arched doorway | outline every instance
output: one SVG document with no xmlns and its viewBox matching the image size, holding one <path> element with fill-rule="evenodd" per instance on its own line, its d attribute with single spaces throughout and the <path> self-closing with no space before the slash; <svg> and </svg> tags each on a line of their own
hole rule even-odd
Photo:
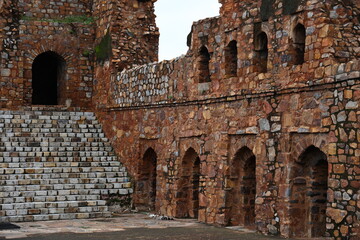
<svg viewBox="0 0 360 240">
<path fill-rule="evenodd" d="M 256 158 L 252 151 L 248 147 L 244 147 L 237 151 L 234 157 L 230 163 L 230 175 L 227 180 L 229 188 L 226 196 L 227 218 L 227 224 L 232 226 L 237 225 L 245 226 L 249 228 L 255 227 L 255 208 L 256 186 Z"/>
<path fill-rule="evenodd" d="M 298 160 L 293 167 L 291 178 L 290 213 L 290 231 L 292 235 L 291 237 L 306 237 L 304 238 L 320 237 L 324 236 L 326 229 L 326 213 L 327 199 L 328 177 L 328 164 L 326 155 L 318 148 L 314 146 L 310 146 L 301 154 Z"/>
<path fill-rule="evenodd" d="M 47 51 L 37 56 L 34 61 L 32 65 L 32 104 L 37 105 L 55 105 L 59 104 L 59 100 L 61 96 L 62 89 L 64 85 L 66 66 L 66 62 L 61 56 L 56 53 L 51 51 Z"/>
<path fill-rule="evenodd" d="M 176 217 L 185 218 L 198 218 L 199 204 L 200 170 L 200 159 L 197 153 L 193 148 L 189 148 L 186 152 L 183 158 L 182 163 L 179 170 L 180 175 L 176 197 L 177 205 Z"/>
<path fill-rule="evenodd" d="M 156 193 L 157 173 L 156 171 L 157 167 L 157 156 L 155 152 L 151 147 L 144 153 L 142 161 L 140 161 L 139 169 L 138 173 L 139 173 L 137 181 L 135 190 L 136 194 L 136 200 L 135 204 L 138 209 L 146 211 L 151 211 L 155 210 Z"/>
</svg>

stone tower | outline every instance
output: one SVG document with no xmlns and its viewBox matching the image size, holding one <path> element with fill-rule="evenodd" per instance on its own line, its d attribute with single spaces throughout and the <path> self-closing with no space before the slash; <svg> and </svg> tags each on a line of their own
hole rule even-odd
<svg viewBox="0 0 360 240">
<path fill-rule="evenodd" d="M 13 107 L 25 105 L 61 105 L 83 107 L 90 107 L 93 94 L 93 85 L 99 82 L 96 77 L 102 67 L 120 70 L 136 65 L 156 61 L 158 49 L 158 33 L 155 23 L 155 18 L 153 6 L 154 1 L 97 1 L 71 0 L 61 1 L 3 0 L 1 8 L 0 32 L 1 50 L 0 106 Z"/>
</svg>

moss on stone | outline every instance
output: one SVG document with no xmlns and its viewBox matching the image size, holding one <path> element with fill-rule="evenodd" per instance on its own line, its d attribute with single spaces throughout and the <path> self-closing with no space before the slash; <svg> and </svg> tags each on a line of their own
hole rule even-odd
<svg viewBox="0 0 360 240">
<path fill-rule="evenodd" d="M 49 18 L 39 18 L 31 17 L 23 15 L 20 19 L 22 20 L 29 21 L 37 21 L 48 22 L 65 23 L 77 23 L 89 25 L 95 22 L 95 18 L 88 16 L 84 15 L 74 16 L 68 16 L 64 18 L 57 18 L 53 19 Z"/>
<path fill-rule="evenodd" d="M 302 1 L 303 0 L 283 0 L 283 14 L 285 15 L 294 14 L 297 10 Z"/>
<path fill-rule="evenodd" d="M 261 20 L 263 21 L 267 21 L 270 17 L 274 15 L 274 6 L 275 0 L 263 0 L 262 3 L 260 10 Z"/>
<path fill-rule="evenodd" d="M 96 60 L 101 63 L 102 63 L 107 60 L 111 57 L 112 50 L 111 43 L 111 36 L 108 30 L 108 33 L 102 38 L 100 43 L 95 47 L 95 52 Z"/>
</svg>

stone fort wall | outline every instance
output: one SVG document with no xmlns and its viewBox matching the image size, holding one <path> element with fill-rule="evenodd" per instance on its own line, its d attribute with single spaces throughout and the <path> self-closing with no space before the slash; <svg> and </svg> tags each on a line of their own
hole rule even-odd
<svg viewBox="0 0 360 240">
<path fill-rule="evenodd" d="M 311 238 L 325 235 L 339 239 L 349 238 L 358 239 L 360 232 L 359 130 L 360 112 L 359 13 L 360 2 L 347 0 L 313 1 L 267 0 L 259 1 L 221 0 L 220 16 L 202 20 L 194 24 L 187 40 L 189 50 L 184 56 L 156 64 L 159 32 L 155 24 L 154 0 L 108 1 L 90 1 L 70 0 L 58 2 L 16 0 L 4 0 L 1 7 L 0 30 L 1 48 L 0 107 L 10 109 L 34 104 L 34 69 L 51 59 L 58 65 L 56 79 L 56 104 L 95 110 L 122 163 L 134 178 L 133 203 L 138 209 L 153 210 L 164 215 L 196 218 L 202 222 L 220 225 L 241 225 L 274 235 Z M 46 92 L 47 88 L 42 87 L 39 92 Z"/>
<path fill-rule="evenodd" d="M 287 1 L 222 1 L 221 17 L 201 20 L 193 25 L 187 54 L 177 59 L 142 66 L 114 74 L 108 84 L 107 94 L 102 96 L 103 108 L 97 108 L 106 132 L 123 162 L 135 178 L 134 203 L 138 208 L 152 208 L 161 214 L 180 217 L 196 217 L 202 222 L 221 225 L 243 225 L 256 228 L 262 232 L 290 237 L 313 237 L 326 235 L 340 239 L 346 237 L 357 238 L 359 234 L 359 119 L 360 92 L 357 30 L 359 26 L 356 3 L 347 4 L 342 1 L 298 1 L 292 4 Z M 305 35 L 303 41 L 297 37 L 299 33 Z"/>
</svg>

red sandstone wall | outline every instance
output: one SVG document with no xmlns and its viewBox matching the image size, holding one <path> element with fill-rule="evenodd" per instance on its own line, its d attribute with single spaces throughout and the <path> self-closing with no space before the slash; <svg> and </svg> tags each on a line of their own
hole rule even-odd
<svg viewBox="0 0 360 240">
<path fill-rule="evenodd" d="M 146 1 L 130 0 L 132 1 L 118 1 L 112 2 L 94 1 L 94 16 L 99 16 L 96 22 L 97 26 L 95 44 L 99 45 L 108 33 L 111 37 L 110 50 L 104 60 L 97 59 L 95 71 L 95 91 L 94 102 L 98 103 L 97 106 L 103 106 L 107 104 L 107 93 L 110 88 L 109 82 L 111 73 L 115 73 L 129 68 L 158 60 L 158 43 L 159 33 L 155 23 L 154 4 L 156 0 Z"/>
<path fill-rule="evenodd" d="M 50 1 L 38 3 L 31 1 L 13 1 L 8 13 L 5 17 L 8 22 L 1 38 L 3 42 L 2 61 L 2 66 L 3 72 L 1 80 L 8 88 L 4 88 L 3 101 L 5 106 L 31 105 L 32 91 L 32 64 L 35 58 L 40 54 L 49 51 L 53 51 L 66 60 L 66 64 L 65 75 L 66 75 L 62 93 L 59 104 L 64 105 L 83 107 L 89 107 L 92 94 L 93 70 L 92 63 L 92 59 L 94 32 L 93 20 L 90 14 L 90 10 L 87 2 L 74 0 L 64 1 L 58 4 L 51 4 Z"/>
<path fill-rule="evenodd" d="M 190 49 L 185 57 L 157 64 L 151 64 L 113 75 L 110 81 L 105 81 L 107 91 L 98 113 L 107 134 L 112 141 L 119 156 L 136 180 L 140 174 L 140 165 L 144 154 L 149 147 L 155 150 L 158 162 L 156 210 L 161 214 L 177 216 L 179 207 L 179 186 L 185 153 L 191 146 L 199 155 L 201 163 L 199 221 L 222 225 L 227 223 L 231 207 L 227 201 L 232 186 L 229 172 L 233 167 L 232 162 L 237 151 L 246 145 L 256 157 L 256 228 L 263 232 L 290 237 L 304 226 L 306 221 L 295 223 L 294 216 L 300 218 L 303 210 L 297 208 L 293 202 L 293 185 L 297 184 L 294 175 L 302 154 L 309 147 L 313 145 L 325 154 L 328 162 L 328 186 L 326 235 L 340 239 L 348 235 L 356 239 L 359 227 L 359 162 L 360 154 L 359 109 L 360 99 L 359 84 L 360 64 L 356 59 L 358 42 L 356 31 L 342 26 L 353 26 L 358 24 L 352 17 L 357 13 L 345 8 L 340 1 L 313 1 L 306 5 L 299 4 L 298 9 L 286 9 L 293 14 L 282 14 L 281 1 L 273 1 L 273 12 L 266 21 L 261 14 L 262 2 L 246 1 L 222 1 L 221 17 L 202 20 L 193 25 Z M 293 65 L 292 46 L 292 29 L 299 23 L 303 24 L 306 31 L 304 64 Z M 267 72 L 261 74 L 256 66 L 254 38 L 262 30 L 268 35 L 268 52 Z M 237 75 L 229 78 L 225 72 L 225 48 L 231 40 L 236 40 L 238 52 Z M 211 82 L 199 83 L 199 49 L 204 45 L 210 53 L 209 69 Z M 346 44 L 338 39 L 348 36 Z M 349 53 L 339 56 L 340 50 Z M 139 200 L 134 194 L 134 204 Z"/>
<path fill-rule="evenodd" d="M 332 209 L 333 204 L 343 204 L 343 199 L 336 196 L 343 192 L 352 192 L 351 199 L 356 199 L 359 181 L 349 176 L 358 176 L 357 167 L 359 156 L 359 118 L 358 107 L 360 103 L 359 80 L 343 81 L 337 83 L 321 84 L 316 86 L 285 90 L 275 92 L 251 93 L 225 98 L 218 98 L 206 101 L 194 100 L 189 102 L 173 100 L 159 104 L 147 104 L 142 107 L 140 101 L 119 109 L 107 111 L 100 115 L 105 128 L 123 162 L 136 179 L 139 164 L 142 156 L 149 147 L 154 149 L 158 157 L 158 188 L 156 208 L 160 213 L 175 216 L 177 207 L 176 187 L 183 155 L 190 146 L 199 153 L 201 161 L 201 189 L 199 220 L 208 223 L 224 224 L 226 217 L 225 212 L 228 207 L 225 203 L 227 169 L 231 168 L 230 161 L 241 147 L 246 146 L 252 150 L 257 160 L 257 177 L 256 220 L 259 231 L 277 233 L 288 236 L 292 233 L 289 224 L 289 205 L 288 196 L 291 180 L 289 176 L 292 166 L 306 148 L 313 145 L 319 148 L 328 156 L 329 166 L 329 192 L 328 215 L 330 220 L 328 234 L 340 235 L 338 230 L 358 221 L 354 211 L 341 212 L 344 216 L 339 220 L 338 215 L 340 210 L 336 207 Z M 359 72 L 359 62 L 339 65 L 339 73 L 336 78 L 343 75 L 342 68 L 354 69 L 345 75 L 349 77 Z M 169 75 L 171 80 L 180 73 L 176 70 Z M 351 201 L 342 206 L 355 206 L 357 201 Z M 348 188 L 340 187 L 340 179 Z M 349 230 L 343 231 L 342 236 L 349 234 Z M 179 69 L 177 60 L 173 69 Z M 129 71 L 141 72 L 144 68 Z M 124 101 L 131 98 L 123 96 Z"/>
</svg>

